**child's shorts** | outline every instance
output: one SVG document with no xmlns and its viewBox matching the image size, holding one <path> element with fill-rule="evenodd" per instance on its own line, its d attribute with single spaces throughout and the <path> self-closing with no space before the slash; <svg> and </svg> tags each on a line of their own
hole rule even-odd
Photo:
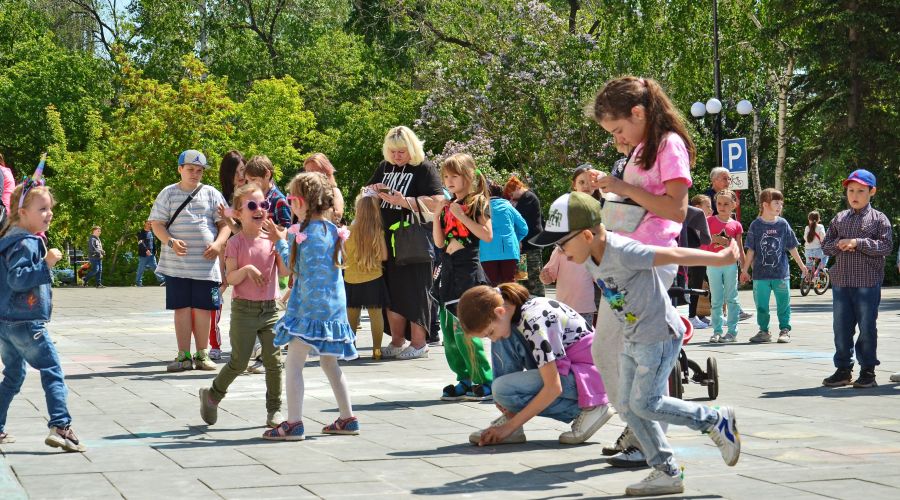
<svg viewBox="0 0 900 500">
<path fill-rule="evenodd" d="M 200 280 L 167 276 L 166 281 L 166 309 L 171 310 L 186 308 L 192 308 L 204 310 L 217 310 L 222 302 L 219 289 L 220 284 L 214 281 Z"/>
</svg>

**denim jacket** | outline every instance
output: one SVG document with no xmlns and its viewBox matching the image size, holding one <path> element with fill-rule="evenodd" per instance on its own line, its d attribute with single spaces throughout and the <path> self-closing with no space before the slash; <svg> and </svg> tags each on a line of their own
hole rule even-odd
<svg viewBox="0 0 900 500">
<path fill-rule="evenodd" d="M 52 310 L 51 271 L 45 260 L 47 249 L 41 238 L 19 227 L 13 227 L 0 241 L 0 308 L 0 321 L 13 323 L 33 321 L 49 321 Z"/>
</svg>

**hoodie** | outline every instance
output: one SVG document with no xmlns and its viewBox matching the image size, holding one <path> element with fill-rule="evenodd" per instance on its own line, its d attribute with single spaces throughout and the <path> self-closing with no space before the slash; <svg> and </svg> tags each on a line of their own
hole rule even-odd
<svg viewBox="0 0 900 500">
<path fill-rule="evenodd" d="M 504 260 L 519 260 L 520 254 L 520 242 L 528 233 L 528 227 L 524 218 L 507 200 L 497 197 L 492 197 L 490 201 L 491 219 L 493 238 L 490 242 L 480 241 L 480 262 Z"/>
<path fill-rule="evenodd" d="M 52 311 L 51 270 L 45 259 L 47 248 L 41 238 L 19 227 L 13 227 L 0 241 L 0 296 L 0 321 L 14 323 L 32 321 L 49 321 Z"/>
</svg>

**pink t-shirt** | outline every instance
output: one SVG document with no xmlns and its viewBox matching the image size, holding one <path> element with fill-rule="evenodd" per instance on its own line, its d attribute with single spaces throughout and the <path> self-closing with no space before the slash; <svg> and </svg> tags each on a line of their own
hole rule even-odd
<svg viewBox="0 0 900 500">
<path fill-rule="evenodd" d="M 259 237 L 251 240 L 245 237 L 243 233 L 239 233 L 228 240 L 225 252 L 226 258 L 236 258 L 238 269 L 250 264 L 254 265 L 267 279 L 265 286 L 259 286 L 249 277 L 245 278 L 242 282 L 234 287 L 233 298 L 255 301 L 276 300 L 278 289 L 278 281 L 276 259 L 273 242 L 267 238 Z"/>
<path fill-rule="evenodd" d="M 735 238 L 743 233 L 742 225 L 737 220 L 729 218 L 728 222 L 723 222 L 715 215 L 706 218 L 709 227 L 710 235 L 724 235 L 731 238 Z M 709 243 L 711 244 L 701 246 L 701 249 L 713 252 L 717 252 L 723 249 L 723 246 L 715 243 Z"/>
<path fill-rule="evenodd" d="M 2 188 L 2 195 L 0 198 L 5 206 L 9 209 L 11 206 L 11 195 L 16 185 L 14 177 L 10 169 L 0 164 L 0 188 Z"/>
<path fill-rule="evenodd" d="M 567 305 L 579 313 L 596 313 L 596 306 L 594 302 L 594 282 L 590 273 L 584 265 L 569 261 L 565 255 L 555 248 L 548 262 L 543 268 L 556 282 L 556 296 L 557 300 Z"/>
<path fill-rule="evenodd" d="M 654 195 L 661 195 L 666 193 L 665 182 L 677 179 L 682 180 L 689 188 L 692 184 L 689 153 L 683 140 L 679 135 L 670 132 L 663 140 L 659 147 L 656 160 L 652 168 L 647 171 L 633 163 L 643 147 L 643 143 L 639 144 L 626 167 L 624 173 L 624 182 L 637 186 Z M 673 247 L 677 245 L 676 240 L 680 233 L 682 224 L 677 222 L 662 218 L 648 211 L 637 229 L 633 233 L 619 233 L 644 244 L 668 247 Z"/>
</svg>

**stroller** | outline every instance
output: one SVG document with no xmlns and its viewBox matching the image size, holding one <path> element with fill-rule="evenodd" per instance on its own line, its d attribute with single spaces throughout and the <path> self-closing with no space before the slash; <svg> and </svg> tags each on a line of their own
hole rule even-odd
<svg viewBox="0 0 900 500">
<path fill-rule="evenodd" d="M 716 358 L 708 357 L 706 361 L 706 372 L 702 369 L 698 363 L 689 359 L 683 347 L 681 348 L 677 362 L 673 368 L 669 378 L 669 395 L 683 400 L 684 385 L 694 382 L 707 387 L 707 392 L 710 400 L 716 400 L 719 390 L 719 379 Z M 671 298 L 685 295 L 708 296 L 709 291 L 701 289 L 694 289 L 678 287 L 671 287 L 668 291 Z M 693 334 L 693 328 L 688 319 L 681 317 L 686 329 L 683 339 L 683 346 L 689 343 Z"/>
</svg>

